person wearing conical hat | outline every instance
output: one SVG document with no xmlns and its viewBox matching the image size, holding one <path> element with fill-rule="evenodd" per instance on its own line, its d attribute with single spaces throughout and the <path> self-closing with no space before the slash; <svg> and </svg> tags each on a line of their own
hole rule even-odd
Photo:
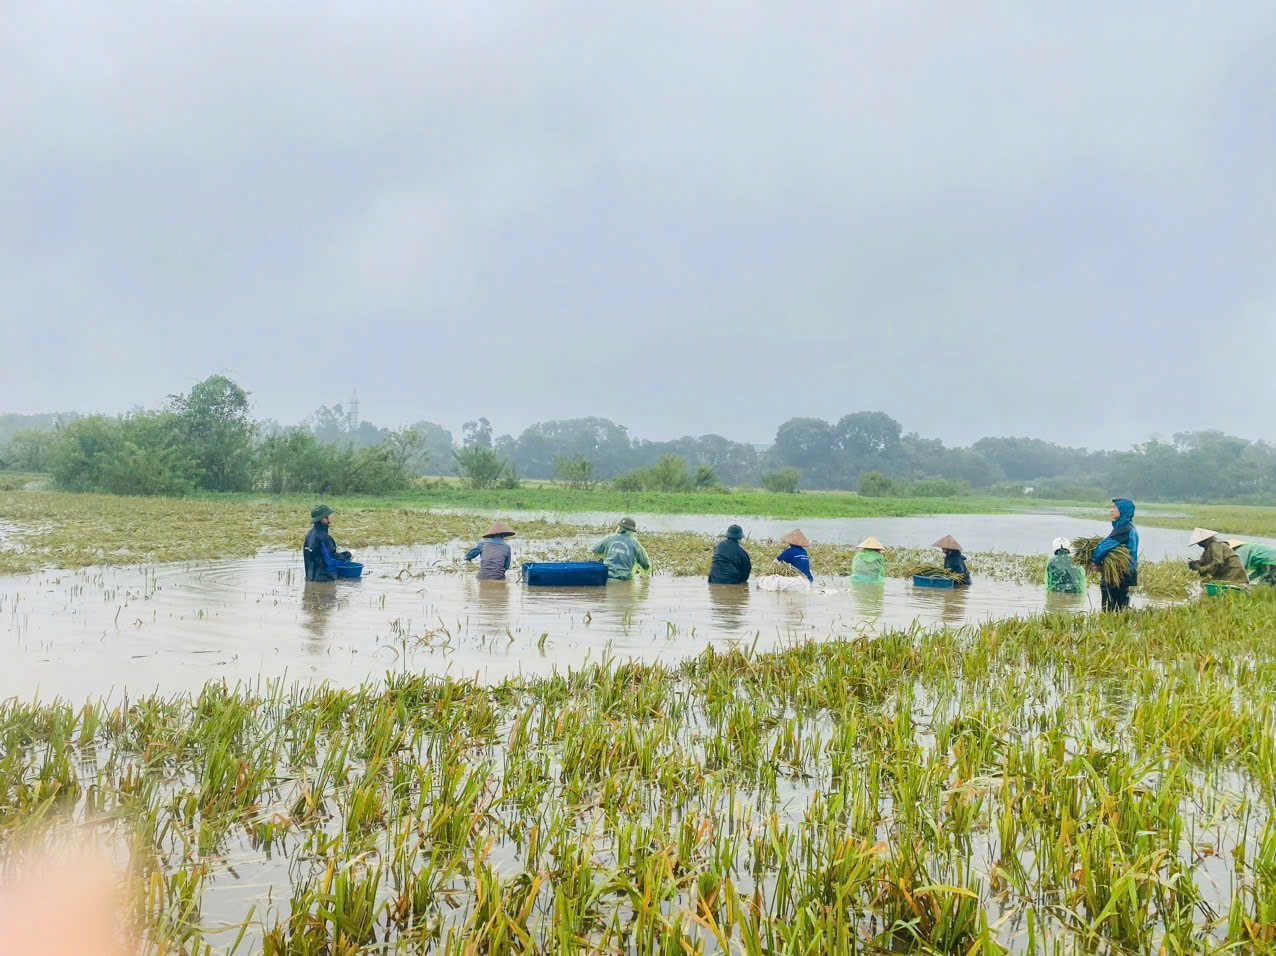
<svg viewBox="0 0 1276 956">
<path fill-rule="evenodd" d="M 885 569 L 884 546 L 875 536 L 869 536 L 859 543 L 858 549 L 853 559 L 850 580 L 852 584 L 883 584 L 886 576 Z"/>
<path fill-rule="evenodd" d="M 630 517 L 625 517 L 620 522 L 615 533 L 603 539 L 592 549 L 593 553 L 602 557 L 603 562 L 607 567 L 609 581 L 632 581 L 636 566 L 650 572 L 651 566 L 648 555 L 636 536 L 636 522 Z"/>
<path fill-rule="evenodd" d="M 1069 540 L 1063 537 L 1057 537 L 1052 543 L 1052 555 L 1046 567 L 1045 582 L 1047 592 L 1075 594 L 1083 594 L 1086 589 L 1084 570 L 1074 563 Z"/>
<path fill-rule="evenodd" d="M 807 537 L 798 529 L 794 529 L 781 539 L 782 543 L 789 545 L 775 559 L 778 563 L 788 565 L 800 572 L 808 582 L 813 582 L 813 578 L 808 550 L 811 543 Z"/>
<path fill-rule="evenodd" d="M 723 539 L 719 541 L 714 550 L 708 580 L 708 584 L 724 584 L 737 585 L 747 583 L 752 570 L 750 557 L 740 543 L 744 536 L 742 528 L 737 524 L 732 524 L 728 528 Z"/>
<path fill-rule="evenodd" d="M 1202 549 L 1202 558 L 1189 561 L 1188 566 L 1199 574 L 1205 581 L 1247 585 L 1249 580 L 1244 565 L 1233 549 L 1212 530 L 1196 527 L 1189 539 L 1189 545 L 1199 545 Z"/>
<path fill-rule="evenodd" d="M 1248 543 L 1240 539 L 1230 539 L 1225 543 L 1235 551 L 1246 571 L 1250 584 L 1263 584 L 1276 585 L 1276 548 L 1256 543 Z"/>
<path fill-rule="evenodd" d="M 506 539 L 515 535 L 515 531 L 502 521 L 496 521 L 475 546 L 466 553 L 465 560 L 471 561 L 477 557 L 481 558 L 477 576 L 478 580 L 504 580 L 512 560 L 512 550 Z"/>
<path fill-rule="evenodd" d="M 312 527 L 306 536 L 303 546 L 303 558 L 306 582 L 333 582 L 337 580 L 337 568 L 341 563 L 350 561 L 352 554 L 348 551 L 339 551 L 330 533 L 331 515 L 335 513 L 331 507 L 321 504 L 311 510 Z"/>
<path fill-rule="evenodd" d="M 949 534 L 934 543 L 933 547 L 943 550 L 945 556 L 944 563 L 945 569 L 955 573 L 960 576 L 955 583 L 960 586 L 971 586 L 972 579 L 959 543 Z"/>
</svg>

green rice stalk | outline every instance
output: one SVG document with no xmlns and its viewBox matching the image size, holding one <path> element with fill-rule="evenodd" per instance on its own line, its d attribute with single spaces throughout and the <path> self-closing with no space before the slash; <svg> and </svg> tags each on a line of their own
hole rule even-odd
<svg viewBox="0 0 1276 956">
<path fill-rule="evenodd" d="M 1120 545 L 1105 556 L 1100 568 L 1100 576 L 1103 583 L 1111 587 L 1117 587 L 1129 571 L 1132 559 L 1129 551 L 1124 545 Z M 1071 545 L 1076 563 L 1089 568 L 1093 560 L 1093 554 L 1103 537 L 1080 537 L 1073 540 Z"/>
</svg>

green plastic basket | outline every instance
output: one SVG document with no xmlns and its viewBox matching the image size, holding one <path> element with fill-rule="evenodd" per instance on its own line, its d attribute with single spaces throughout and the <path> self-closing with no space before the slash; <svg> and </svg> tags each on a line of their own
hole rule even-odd
<svg viewBox="0 0 1276 956">
<path fill-rule="evenodd" d="M 1216 596 L 1231 593 L 1245 593 L 1249 589 L 1244 585 L 1216 582 L 1207 582 L 1204 586 L 1205 594 L 1212 596 Z"/>
</svg>

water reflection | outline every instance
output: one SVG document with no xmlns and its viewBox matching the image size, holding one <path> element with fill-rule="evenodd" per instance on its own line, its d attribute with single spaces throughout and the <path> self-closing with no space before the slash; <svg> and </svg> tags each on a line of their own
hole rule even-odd
<svg viewBox="0 0 1276 956">
<path fill-rule="evenodd" d="M 511 618 L 510 613 L 511 593 L 514 589 L 509 581 L 489 580 L 479 580 L 473 577 L 466 577 L 468 588 L 477 607 L 476 616 L 480 631 L 489 635 L 506 631 L 509 627 Z"/>
<path fill-rule="evenodd" d="M 884 584 L 852 583 L 850 587 L 850 594 L 858 615 L 869 622 L 875 622 L 881 617 L 885 604 L 885 589 Z"/>
<path fill-rule="evenodd" d="M 338 586 L 336 582 L 305 582 L 301 603 L 303 615 L 302 627 L 314 639 L 305 643 L 306 649 L 313 653 L 320 652 L 331 624 L 333 613 L 342 603 L 338 593 Z"/>
<path fill-rule="evenodd" d="M 913 587 L 912 596 L 915 605 L 926 609 L 947 627 L 959 627 L 967 623 L 967 605 L 970 588 L 923 588 Z"/>
<path fill-rule="evenodd" d="M 740 630 L 743 626 L 748 612 L 751 591 L 748 585 L 718 585 L 708 585 L 710 614 L 715 627 L 722 631 L 733 632 Z"/>
<path fill-rule="evenodd" d="M 1045 612 L 1050 613 L 1074 613 L 1085 611 L 1088 606 L 1087 595 L 1083 593 L 1074 594 L 1055 592 L 1047 592 L 1045 596 Z"/>
<path fill-rule="evenodd" d="M 649 597 L 651 584 L 650 577 L 642 576 L 626 581 L 610 581 L 603 590 L 603 612 L 607 620 L 626 629 L 642 616 L 643 606 Z"/>
</svg>

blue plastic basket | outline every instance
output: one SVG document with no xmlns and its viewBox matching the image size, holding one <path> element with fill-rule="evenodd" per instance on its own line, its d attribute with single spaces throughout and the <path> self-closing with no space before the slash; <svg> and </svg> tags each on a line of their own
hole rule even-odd
<svg viewBox="0 0 1276 956">
<path fill-rule="evenodd" d="M 339 562 L 335 570 L 338 579 L 357 579 L 361 578 L 363 571 L 363 564 L 358 562 L 351 561 Z"/>
<path fill-rule="evenodd" d="M 914 587 L 937 588 L 946 588 L 951 589 L 955 587 L 955 581 L 951 578 L 943 576 L 914 575 L 912 579 Z"/>
<path fill-rule="evenodd" d="M 607 567 L 601 562 L 529 562 L 522 565 L 524 583 L 534 586 L 600 586 L 607 584 Z"/>
</svg>

